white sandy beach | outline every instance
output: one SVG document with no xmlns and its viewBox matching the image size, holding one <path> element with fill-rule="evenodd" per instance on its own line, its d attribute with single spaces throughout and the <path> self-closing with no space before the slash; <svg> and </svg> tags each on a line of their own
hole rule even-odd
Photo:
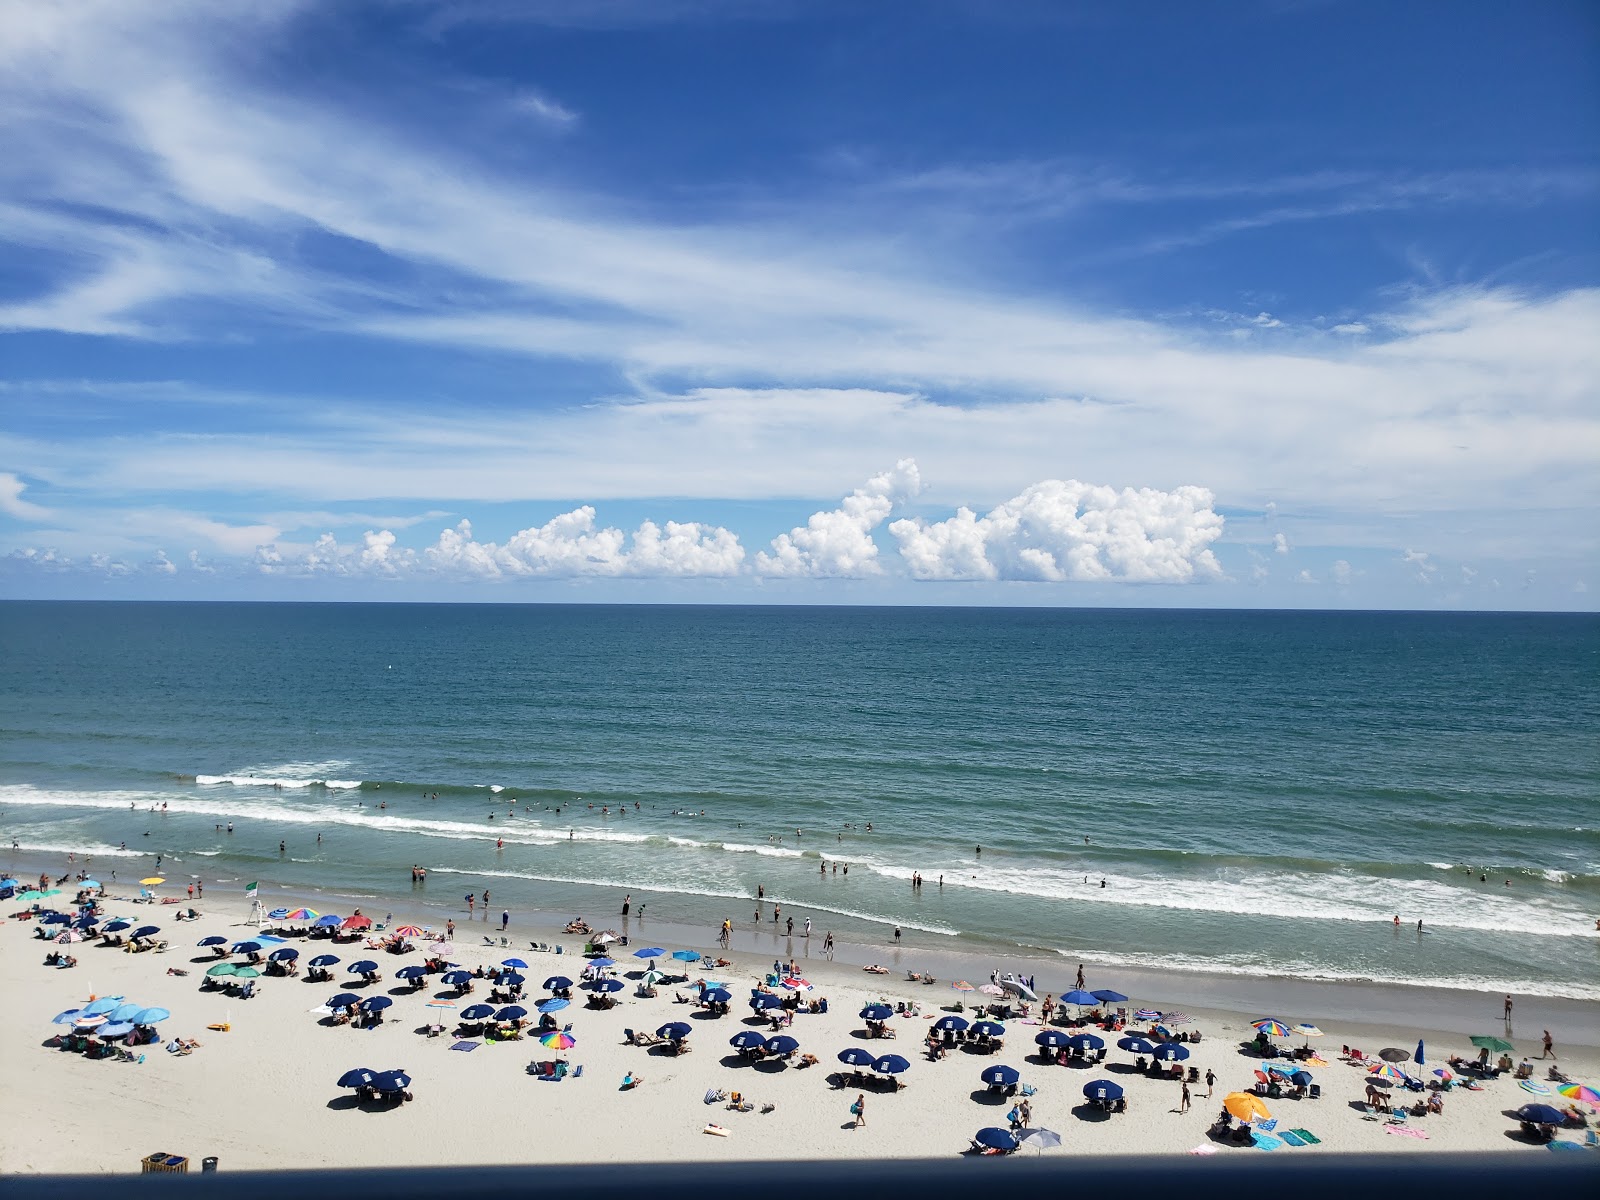
<svg viewBox="0 0 1600 1200">
<path fill-rule="evenodd" d="M 219 1159 L 222 1169 L 333 1166 L 954 1156 L 980 1127 L 1004 1124 L 1009 1106 L 984 1096 L 978 1073 L 995 1062 L 1009 1063 L 1034 1087 L 1033 1124 L 1060 1132 L 1064 1145 L 1045 1154 L 1183 1154 L 1203 1145 L 1224 1094 L 1251 1086 L 1258 1061 L 1239 1052 L 1257 1013 L 1189 1009 L 1204 1036 L 1187 1064 L 1217 1072 L 1216 1095 L 1208 1101 L 1202 1081 L 1188 1113 L 1177 1113 L 1179 1085 L 1136 1075 L 1112 1036 L 1106 1066 L 1082 1069 L 1041 1064 L 1035 1055 L 1036 1021 L 1009 1021 L 1007 1049 L 992 1058 L 956 1051 L 934 1063 L 922 1051 L 928 1023 L 959 997 L 943 978 L 933 987 L 812 959 L 804 969 L 831 1011 L 797 1016 L 789 1032 L 822 1063 L 806 1069 L 740 1063 L 727 1039 L 751 1025 L 746 1000 L 773 960 L 735 951 L 735 968 L 714 972 L 735 994 L 732 1013 L 714 1020 L 673 1001 L 671 986 L 654 999 L 635 999 L 631 981 L 615 1010 L 566 1009 L 578 1045 L 564 1056 L 584 1073 L 553 1084 L 529 1076 L 527 1064 L 553 1055 L 534 1041 L 487 1043 L 468 1053 L 422 1033 L 438 977 L 417 993 L 395 980 L 393 971 L 423 955 L 366 954 L 359 945 L 332 948 L 348 963 L 366 955 L 378 959 L 386 978 L 364 992 L 396 997 L 385 1023 L 371 1030 L 329 1026 L 316 1009 L 351 978 L 336 967 L 333 985 L 264 977 L 248 1002 L 197 990 L 210 958 L 194 944 L 208 934 L 248 937 L 244 903 L 232 898 L 192 923 L 171 920 L 175 909 L 108 898 L 105 909 L 162 925 L 167 951 L 134 955 L 89 944 L 74 947 L 80 965 L 67 971 L 40 965 L 48 948 L 27 920 L 0 923 L 0 999 L 8 1015 L 4 1058 L 13 1088 L 29 1097 L 33 1121 L 0 1132 L 0 1164 L 6 1172 L 132 1172 L 154 1151 Z M 1476 1092 L 1450 1091 L 1443 1114 L 1411 1119 L 1411 1133 L 1398 1133 L 1353 1108 L 1365 1091 L 1363 1070 L 1338 1060 L 1341 1045 L 1412 1047 L 1425 1036 L 1430 1069 L 1452 1053 L 1473 1054 L 1468 1035 L 1497 1029 L 1433 1029 L 1420 1008 L 1415 1026 L 1366 1026 L 1322 1020 L 1314 1010 L 1273 1013 L 1291 1022 L 1312 1020 L 1326 1032 L 1316 1043 L 1327 1062 L 1311 1068 L 1324 1093 L 1320 1100 L 1268 1100 L 1281 1129 L 1308 1129 L 1321 1143 L 1273 1151 L 1290 1157 L 1333 1151 L 1493 1150 L 1546 1154 L 1518 1138 L 1507 1112 L 1539 1098 L 1505 1077 Z M 54 1048 L 52 1016 L 98 997 L 118 995 L 171 1010 L 162 1035 L 200 1038 L 202 1048 L 183 1058 L 150 1045 L 141 1063 L 93 1060 Z M 853 1045 L 902 1054 L 913 1062 L 901 1093 L 867 1090 L 865 1127 L 854 1128 L 849 1107 L 857 1092 L 835 1086 L 838 1051 Z M 460 931 L 455 959 L 468 968 L 514 956 L 527 960 L 530 1006 L 548 974 L 578 975 L 583 959 L 530 951 L 527 930 L 506 949 L 484 946 L 481 925 Z M 334 1081 L 353 1067 L 409 1071 L 415 1100 L 397 1108 L 361 1108 Z M 675 1057 L 624 1044 L 623 1029 L 652 1030 L 672 1019 L 693 1023 L 692 1054 Z M 918 1001 L 922 1016 L 893 1018 L 896 1042 L 863 1041 L 859 1008 L 877 998 Z M 1127 1088 L 1129 1113 L 1111 1118 L 1086 1116 L 1081 1087 L 1107 1077 Z M 1564 1048 L 1558 1039 L 1559 1066 L 1575 1080 L 1600 1081 L 1600 1055 L 1593 1047 Z M 97 1115 L 93 1137 L 39 1137 L 38 1130 L 67 1128 L 87 1096 Z M 742 1091 L 758 1108 L 744 1113 L 702 1102 L 710 1088 Z M 304 961 L 329 945 L 292 938 Z M 1164 1007 L 1161 995 L 1136 995 L 1126 1007 Z M 1539 1037 L 1523 1032 L 1517 1051 L 1537 1055 Z M 1090 970 L 1089 988 L 1111 986 L 1113 973 Z M 629 1070 L 644 1080 L 634 1091 L 618 1089 Z M 638 965 L 624 948 L 617 970 L 628 973 Z M 708 1122 L 727 1128 L 726 1138 L 705 1134 Z M 1258 1150 L 1223 1146 L 1219 1154 L 1260 1154 Z M 1582 1131 L 1562 1130 L 1561 1140 L 1582 1140 Z"/>
</svg>

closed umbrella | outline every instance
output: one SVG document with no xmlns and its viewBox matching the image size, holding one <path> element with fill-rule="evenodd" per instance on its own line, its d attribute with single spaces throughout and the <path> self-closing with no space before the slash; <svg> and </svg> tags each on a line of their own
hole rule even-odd
<svg viewBox="0 0 1600 1200">
<path fill-rule="evenodd" d="M 1018 1082 L 1020 1078 L 1020 1072 L 1013 1067 L 997 1064 L 986 1068 L 982 1071 L 980 1077 L 983 1083 L 993 1086 L 1009 1086 Z"/>
</svg>

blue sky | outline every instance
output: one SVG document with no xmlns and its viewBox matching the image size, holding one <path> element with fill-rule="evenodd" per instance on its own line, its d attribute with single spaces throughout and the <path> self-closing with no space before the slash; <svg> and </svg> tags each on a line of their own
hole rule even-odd
<svg viewBox="0 0 1600 1200">
<path fill-rule="evenodd" d="M 1591 3 L 1046 3 L 645 0 L 204 4 L 157 0 L 61 5 L 1 1 L 0 92 L 8 146 L 0 176 L 0 596 L 860 602 L 1593 609 L 1600 471 L 1599 13 Z"/>
</svg>

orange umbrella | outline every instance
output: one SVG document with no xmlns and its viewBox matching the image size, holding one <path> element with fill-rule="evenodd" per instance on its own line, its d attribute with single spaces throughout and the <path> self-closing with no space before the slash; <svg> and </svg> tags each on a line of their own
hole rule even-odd
<svg viewBox="0 0 1600 1200">
<path fill-rule="evenodd" d="M 1230 1114 L 1241 1121 L 1262 1120 L 1269 1119 L 1271 1114 L 1259 1097 L 1247 1092 L 1235 1092 L 1224 1097 L 1223 1106 Z"/>
</svg>

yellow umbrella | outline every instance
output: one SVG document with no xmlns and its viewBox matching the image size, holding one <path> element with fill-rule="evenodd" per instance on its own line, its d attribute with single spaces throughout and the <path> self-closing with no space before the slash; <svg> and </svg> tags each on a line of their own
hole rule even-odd
<svg viewBox="0 0 1600 1200">
<path fill-rule="evenodd" d="M 1271 1114 L 1259 1097 L 1247 1092 L 1235 1092 L 1226 1096 L 1223 1102 L 1224 1108 L 1233 1116 L 1242 1121 L 1269 1119 Z"/>
<path fill-rule="evenodd" d="M 153 886 L 161 884 L 165 882 L 164 877 L 151 877 L 140 880 L 141 885 Z"/>
</svg>

